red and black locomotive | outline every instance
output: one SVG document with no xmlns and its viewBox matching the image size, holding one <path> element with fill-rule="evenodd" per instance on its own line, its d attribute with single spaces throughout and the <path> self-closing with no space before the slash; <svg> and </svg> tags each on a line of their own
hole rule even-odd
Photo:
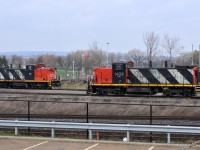
<svg viewBox="0 0 200 150">
<path fill-rule="evenodd" d="M 57 79 L 57 72 L 55 68 L 46 68 L 44 64 L 38 64 L 34 65 L 27 65 L 25 69 L 20 68 L 16 69 L 12 68 L 0 68 L 0 88 L 20 88 L 39 89 L 48 89 L 59 88 L 60 86 L 60 81 L 61 80 Z"/>
<path fill-rule="evenodd" d="M 167 66 L 160 68 L 151 67 L 145 68 L 138 68 L 133 66 L 135 65 L 131 62 L 125 63 L 121 62 L 119 63 L 113 63 L 111 68 L 94 68 L 94 74 L 90 88 L 87 92 L 90 93 L 95 93 L 99 95 L 104 95 L 111 94 L 120 95 L 132 93 L 146 93 L 153 94 L 162 93 L 167 96 L 176 95 L 189 96 L 193 96 L 200 92 L 200 68 L 192 66 L 183 66 L 167 67 Z"/>
</svg>

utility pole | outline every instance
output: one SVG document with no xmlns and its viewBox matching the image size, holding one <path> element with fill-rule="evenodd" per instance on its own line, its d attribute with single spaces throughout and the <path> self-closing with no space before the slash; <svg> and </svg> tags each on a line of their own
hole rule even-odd
<svg viewBox="0 0 200 150">
<path fill-rule="evenodd" d="M 74 59 L 73 61 L 73 80 L 74 78 Z"/>
</svg>

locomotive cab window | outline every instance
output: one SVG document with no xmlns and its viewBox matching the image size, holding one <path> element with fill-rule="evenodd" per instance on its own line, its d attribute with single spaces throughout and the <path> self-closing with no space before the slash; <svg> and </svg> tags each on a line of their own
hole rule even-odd
<svg viewBox="0 0 200 150">
<path fill-rule="evenodd" d="M 115 70 L 123 70 L 123 64 L 116 64 L 115 66 Z"/>
</svg>

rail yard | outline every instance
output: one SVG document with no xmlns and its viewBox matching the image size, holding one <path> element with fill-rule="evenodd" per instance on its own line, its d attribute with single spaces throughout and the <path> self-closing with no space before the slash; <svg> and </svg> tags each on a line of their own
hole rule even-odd
<svg viewBox="0 0 200 150">
<path fill-rule="evenodd" d="M 122 123 L 123 124 L 143 124 L 166 125 L 177 125 L 196 126 L 200 126 L 199 109 L 200 103 L 198 97 L 192 98 L 186 98 L 178 96 L 170 97 L 163 97 L 160 95 L 150 96 L 152 95 L 141 96 L 137 95 L 127 96 L 108 96 L 86 95 L 85 91 L 67 90 L 38 90 L 16 89 L 0 89 L 1 94 L 0 97 L 1 108 L 0 113 L 0 118 L 4 119 L 19 120 L 40 120 L 55 121 L 78 122 Z M 61 136 L 72 137 L 76 135 L 83 138 L 88 137 L 85 131 L 76 132 L 74 131 L 68 131 L 64 132 L 62 131 L 57 134 Z M 134 136 L 132 133 L 132 141 L 143 141 L 148 140 L 149 135 L 134 133 Z M 36 134 L 49 135 L 48 131 L 34 130 L 27 131 L 26 129 L 21 129 L 23 130 L 22 134 Z M 195 140 L 199 137 L 195 135 L 189 135 L 187 136 L 174 136 L 173 140 L 176 141 L 179 139 L 186 142 L 188 138 Z M 151 136 L 155 142 L 159 139 L 165 140 L 165 137 L 159 134 L 153 134 Z M 111 135 L 115 137 L 114 140 L 120 140 L 124 136 L 123 133 Z M 102 132 L 101 135 L 101 139 L 112 139 L 110 135 Z"/>
</svg>

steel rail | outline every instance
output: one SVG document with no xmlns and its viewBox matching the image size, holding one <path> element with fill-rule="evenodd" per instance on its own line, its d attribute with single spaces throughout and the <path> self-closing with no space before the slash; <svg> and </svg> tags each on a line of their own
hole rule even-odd
<svg viewBox="0 0 200 150">
<path fill-rule="evenodd" d="M 88 115 L 89 119 L 99 119 L 116 120 L 149 120 L 149 116 L 132 116 L 110 115 Z M 52 115 L 46 114 L 30 114 L 30 117 L 36 119 L 42 118 L 47 119 L 85 119 L 86 117 L 86 115 L 70 115 L 66 114 L 62 115 L 56 115 L 50 114 Z M 182 120 L 199 121 L 200 119 L 200 117 L 190 116 L 153 116 L 153 120 Z M 0 118 L 27 118 L 27 114 L 0 114 Z"/>
</svg>

